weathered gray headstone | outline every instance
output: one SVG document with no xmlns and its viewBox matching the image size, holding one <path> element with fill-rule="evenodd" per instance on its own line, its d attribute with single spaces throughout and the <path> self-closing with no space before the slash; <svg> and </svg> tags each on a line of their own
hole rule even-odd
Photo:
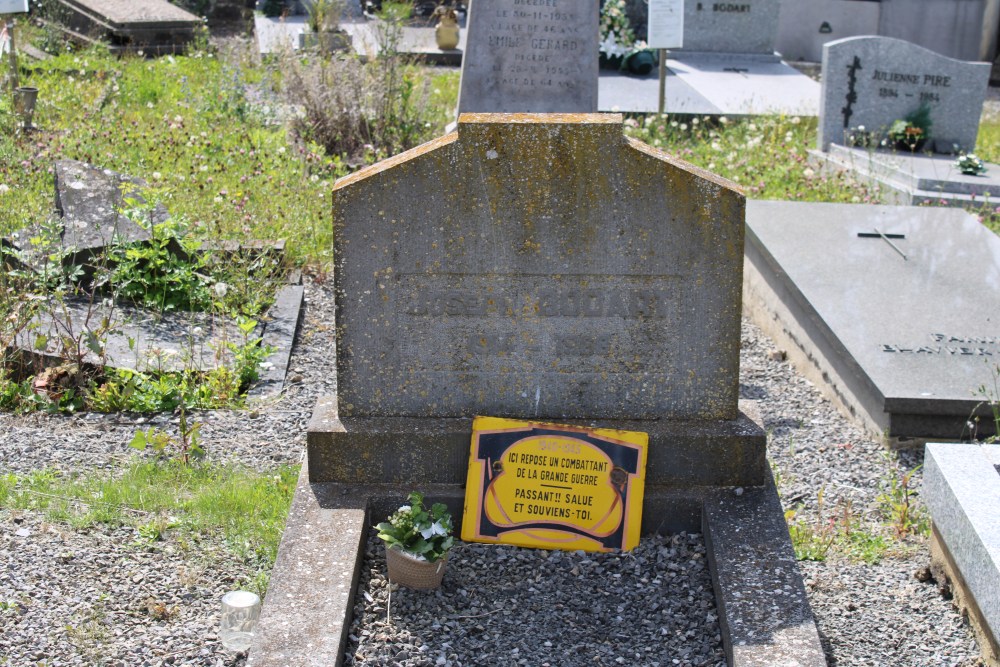
<svg viewBox="0 0 1000 667">
<path fill-rule="evenodd" d="M 753 201 L 747 207 L 747 257 L 744 301 L 747 312 L 784 348 L 799 368 L 874 432 L 900 438 L 928 437 L 956 439 L 992 431 L 990 413 L 978 391 L 981 385 L 993 386 L 993 373 L 1000 362 L 1000 332 L 995 313 L 1000 312 L 1000 240 L 972 216 L 959 209 Z M 974 414 L 984 418 L 973 430 L 966 424 Z"/>
<path fill-rule="evenodd" d="M 772 55 L 776 38 L 781 0 L 736 0 L 728 1 L 706 0 L 685 0 L 683 51 Z"/>
<path fill-rule="evenodd" d="M 598 97 L 598 6 L 596 2 L 580 2 L 576 0 L 478 0 L 469 7 L 467 46 L 463 61 L 458 113 L 596 112 Z"/>
<path fill-rule="evenodd" d="M 904 118 L 925 104 L 929 107 L 932 124 L 929 134 L 938 152 L 951 152 L 954 146 L 970 151 L 974 149 L 990 71 L 990 64 L 954 60 L 913 44 L 893 38 L 869 37 L 848 38 L 828 43 L 823 47 L 822 84 L 818 145 L 824 151 L 830 143 L 845 144 L 848 129 L 864 126 L 868 132 L 887 129 L 895 120 Z"/>
<path fill-rule="evenodd" d="M 736 416 L 743 198 L 716 178 L 623 137 L 620 115 L 575 115 L 539 116 L 463 115 L 457 131 L 391 164 L 339 181 L 334 192 L 335 248 L 339 312 L 339 402 L 341 415 L 471 416 L 477 414 L 552 418 L 732 418 Z"/>
<path fill-rule="evenodd" d="M 57 10 L 70 27 L 85 33 L 101 34 L 107 38 L 113 50 L 129 49 L 160 53 L 181 51 L 193 38 L 195 29 L 204 24 L 199 17 L 165 0 L 62 0 Z"/>
</svg>

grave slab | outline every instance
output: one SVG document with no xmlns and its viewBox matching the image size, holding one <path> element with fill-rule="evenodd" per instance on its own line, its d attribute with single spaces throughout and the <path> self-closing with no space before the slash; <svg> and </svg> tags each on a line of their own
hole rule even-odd
<svg viewBox="0 0 1000 667">
<path fill-rule="evenodd" d="M 927 443 L 925 450 L 923 495 L 933 521 L 932 566 L 939 581 L 942 574 L 951 582 L 957 603 L 967 610 L 984 657 L 989 665 L 1000 665 L 1000 598 L 996 595 L 1000 587 L 1000 467 L 1000 445 L 941 443 Z"/>
<path fill-rule="evenodd" d="M 65 20 L 69 27 L 85 34 L 101 34 L 109 41 L 113 50 L 130 49 L 143 49 L 151 53 L 169 53 L 182 52 L 187 44 L 193 39 L 195 29 L 203 24 L 202 19 L 164 0 L 56 0 L 60 7 L 56 9 Z"/>
<path fill-rule="evenodd" d="M 810 159 L 822 169 L 837 171 L 849 170 L 860 180 L 879 187 L 883 202 L 904 205 L 930 204 L 977 208 L 1000 198 L 1000 165 L 985 162 L 987 173 L 973 176 L 962 174 L 956 165 L 956 157 L 949 155 L 876 150 L 830 144 L 828 152 L 810 150 Z"/>
<path fill-rule="evenodd" d="M 529 3 L 522 0 L 477 0 L 469 8 L 466 52 L 463 60 L 458 109 L 458 113 L 584 113 L 597 111 L 598 45 L 598 24 L 599 8 L 597 3 L 575 3 L 556 0 Z"/>
<path fill-rule="evenodd" d="M 803 373 L 826 391 L 844 411 L 860 420 L 875 434 L 898 438 L 961 438 L 973 435 L 966 423 L 974 416 L 986 417 L 989 413 L 977 392 L 981 384 L 992 385 L 992 371 L 1000 360 L 1000 330 L 994 316 L 1000 304 L 1000 240 L 970 215 L 957 209 L 754 201 L 748 204 L 744 300 L 745 311 L 785 350 Z M 980 419 L 978 434 L 991 433 L 992 419 Z"/>
<path fill-rule="evenodd" d="M 825 152 L 831 143 L 846 144 L 850 128 L 862 126 L 871 132 L 887 129 L 897 119 L 903 119 L 925 104 L 930 109 L 930 135 L 935 151 L 952 153 L 957 145 L 961 150 L 974 150 L 991 64 L 955 60 L 902 40 L 885 37 L 866 36 L 848 38 L 827 43 L 823 48 L 822 83 L 818 147 Z"/>
</svg>

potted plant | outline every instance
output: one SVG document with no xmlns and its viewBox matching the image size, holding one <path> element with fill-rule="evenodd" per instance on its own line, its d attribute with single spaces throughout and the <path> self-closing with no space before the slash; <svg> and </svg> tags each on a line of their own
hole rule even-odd
<svg viewBox="0 0 1000 667">
<path fill-rule="evenodd" d="M 897 119 L 889 126 L 887 144 L 900 150 L 919 151 L 930 136 L 930 128 L 932 124 L 930 117 L 930 109 L 926 104 L 922 104 L 917 110 L 908 115 L 903 119 Z"/>
<path fill-rule="evenodd" d="M 378 535 L 385 543 L 388 574 L 390 581 L 418 590 L 431 590 L 439 587 L 444 574 L 449 551 L 454 544 L 452 517 L 443 503 L 436 503 L 428 510 L 423 506 L 424 496 L 418 492 L 411 492 L 408 497 L 408 504 L 402 506 L 385 521 L 377 525 Z"/>
<path fill-rule="evenodd" d="M 648 74 L 654 66 L 655 58 L 652 50 L 648 48 L 644 41 L 636 39 L 628 18 L 625 7 L 625 0 L 607 0 L 601 10 L 600 25 L 600 35 L 601 41 L 599 47 L 600 66 L 604 68 L 617 69 L 635 74 Z"/>
<path fill-rule="evenodd" d="M 962 174 L 975 176 L 985 173 L 987 169 L 982 159 L 974 154 L 961 154 L 956 160 L 956 165 Z"/>
</svg>

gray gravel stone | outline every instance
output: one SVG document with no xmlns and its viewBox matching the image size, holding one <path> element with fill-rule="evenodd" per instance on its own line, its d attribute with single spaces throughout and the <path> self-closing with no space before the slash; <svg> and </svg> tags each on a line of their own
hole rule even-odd
<svg viewBox="0 0 1000 667">
<path fill-rule="evenodd" d="M 645 538 L 633 554 L 583 554 L 464 545 L 453 554 L 442 591 L 428 594 L 398 589 L 389 600 L 379 546 L 369 549 L 360 596 L 350 658 L 356 665 L 581 665 L 722 665 L 716 616 L 700 536 L 682 535 L 668 538 Z M 238 665 L 243 659 L 222 649 L 215 634 L 221 595 L 248 574 L 210 538 L 187 547 L 167 537 L 154 552 L 140 545 L 130 529 L 96 528 L 82 531 L 44 521 L 39 514 L 0 508 L 0 665 L 156 665 Z M 825 562 L 800 563 L 830 665 L 974 666 L 980 658 L 971 632 L 932 579 L 913 577 L 930 563 L 927 543 L 908 539 L 877 566 L 853 562 L 833 550 Z M 820 521 L 819 490 L 823 490 L 823 518 L 849 501 L 855 518 L 868 526 L 879 522 L 877 495 L 889 465 L 883 449 L 833 409 L 755 327 L 743 323 L 740 397 L 759 400 L 783 503 L 808 521 Z M 335 391 L 332 286 L 307 282 L 305 320 L 290 361 L 289 374 L 302 375 L 302 382 L 287 383 L 281 398 L 237 412 L 214 411 L 197 414 L 208 456 L 265 470 L 302 460 L 306 426 L 317 397 Z M 174 415 L 0 415 L 0 474 L 41 469 L 114 472 L 137 454 L 127 446 L 136 430 L 152 425 L 176 432 Z M 920 452 L 901 454 L 900 463 L 907 470 L 921 462 Z M 149 612 L 158 602 L 171 612 L 163 621 Z"/>
</svg>

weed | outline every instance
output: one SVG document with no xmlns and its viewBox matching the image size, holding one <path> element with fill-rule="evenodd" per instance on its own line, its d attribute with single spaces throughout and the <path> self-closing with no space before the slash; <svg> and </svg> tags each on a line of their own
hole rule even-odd
<svg viewBox="0 0 1000 667">
<path fill-rule="evenodd" d="M 919 465 L 910 470 L 904 470 L 898 461 L 889 453 L 885 453 L 883 458 L 889 465 L 888 470 L 880 481 L 880 492 L 877 498 L 881 514 L 887 519 L 896 536 L 901 539 L 911 536 L 927 537 L 930 532 L 930 523 L 926 510 L 917 500 L 918 493 L 913 482 L 913 477 L 923 467 Z"/>
</svg>

